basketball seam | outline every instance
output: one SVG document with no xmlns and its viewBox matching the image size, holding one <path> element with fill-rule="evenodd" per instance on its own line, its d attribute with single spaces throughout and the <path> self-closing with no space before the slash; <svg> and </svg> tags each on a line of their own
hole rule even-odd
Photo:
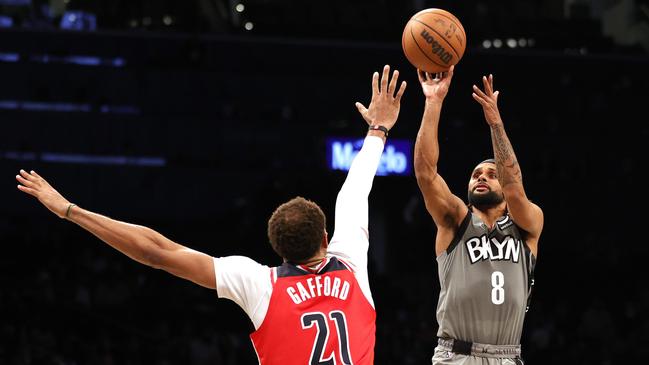
<svg viewBox="0 0 649 365">
<path fill-rule="evenodd" d="M 440 37 L 444 39 L 446 38 L 437 31 L 436 30 L 425 23 L 416 19 L 413 20 L 425 26 L 430 29 L 434 32 Z M 453 51 L 455 54 L 456 58 L 460 59 L 459 58 L 459 53 L 453 46 L 450 42 L 446 42 Z"/>
<path fill-rule="evenodd" d="M 466 33 L 463 26 L 459 20 L 459 19 L 450 17 L 445 14 L 437 12 L 429 12 L 435 14 L 448 19 L 452 22 L 459 26 L 458 29 L 461 29 L 464 37 L 465 42 L 466 44 Z M 414 19 L 412 20 L 416 20 L 418 19 Z"/>
<path fill-rule="evenodd" d="M 441 16 L 453 22 L 453 23 L 457 23 L 459 29 L 462 29 L 462 35 L 464 35 L 464 43 L 466 43 L 466 33 L 464 30 L 464 26 L 463 26 L 461 21 L 456 16 L 451 13 L 448 14 L 435 11 L 435 9 L 431 9 L 431 10 L 424 13 L 422 14 L 433 14 Z M 415 20 L 419 19 L 413 16 L 410 20 Z M 437 9 L 439 10 L 446 11 L 443 9 Z"/>
<path fill-rule="evenodd" d="M 416 39 L 412 30 L 412 27 L 410 27 L 410 33 L 416 46 L 420 50 L 422 54 L 432 62 L 437 65 L 442 67 L 446 67 L 446 65 L 438 63 L 433 59 L 428 56 L 425 51 L 421 48 L 416 40 Z"/>
</svg>

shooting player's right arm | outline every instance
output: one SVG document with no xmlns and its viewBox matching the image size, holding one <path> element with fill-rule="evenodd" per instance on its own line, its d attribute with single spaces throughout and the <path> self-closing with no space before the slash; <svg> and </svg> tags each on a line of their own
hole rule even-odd
<svg viewBox="0 0 649 365">
<path fill-rule="evenodd" d="M 437 126 L 439 119 L 439 113 L 441 109 L 441 103 L 427 103 L 415 144 L 414 163 L 416 178 L 424 199 L 427 210 L 438 228 L 453 228 L 457 227 L 466 214 L 467 209 L 463 201 L 452 193 L 443 178 L 438 174 L 437 163 L 439 156 L 439 148 L 437 132 Z"/>
<path fill-rule="evenodd" d="M 433 219 L 437 227 L 436 251 L 438 255 L 448 247 L 455 231 L 467 213 L 467 208 L 463 201 L 452 193 L 444 180 L 438 173 L 439 148 L 438 135 L 438 128 L 443 101 L 450 85 L 454 68 L 451 68 L 448 73 L 435 75 L 434 79 L 430 74 L 418 71 L 419 79 L 426 99 L 425 108 L 415 144 L 414 157 L 414 165 L 417 181 L 423 196 L 427 210 Z"/>
</svg>

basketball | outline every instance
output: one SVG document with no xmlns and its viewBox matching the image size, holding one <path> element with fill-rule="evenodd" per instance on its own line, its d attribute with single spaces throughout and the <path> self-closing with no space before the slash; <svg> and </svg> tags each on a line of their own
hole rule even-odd
<svg viewBox="0 0 649 365">
<path fill-rule="evenodd" d="M 466 33 L 460 21 L 450 12 L 436 8 L 431 8 L 420 11 L 410 18 L 403 31 L 402 38 L 402 46 L 405 56 L 412 65 L 421 70 L 431 73 L 447 71 L 451 65 L 457 64 L 463 56 L 466 46 Z"/>
</svg>

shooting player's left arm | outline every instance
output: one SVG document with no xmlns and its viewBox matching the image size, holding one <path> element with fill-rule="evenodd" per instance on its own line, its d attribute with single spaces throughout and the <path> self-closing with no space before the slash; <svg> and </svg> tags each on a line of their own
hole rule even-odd
<svg viewBox="0 0 649 365">
<path fill-rule="evenodd" d="M 515 187 L 509 186 L 503 189 L 509 212 L 514 222 L 521 228 L 527 232 L 526 242 L 536 257 L 537 252 L 537 245 L 544 223 L 544 215 L 542 209 L 537 205 L 527 199 L 521 183 L 520 187 Z"/>
<path fill-rule="evenodd" d="M 508 209 L 509 213 L 516 224 L 528 233 L 527 241 L 536 256 L 536 243 L 540 236 L 544 220 L 543 213 L 540 207 L 529 200 L 526 195 L 523 183 L 521 168 L 503 126 L 502 122 L 500 123 L 495 123 L 490 126 L 493 146 L 496 163 L 498 179 L 501 185 Z"/>
<path fill-rule="evenodd" d="M 504 127 L 497 104 L 499 91 L 494 90 L 493 75 L 482 76 L 483 90 L 473 84 L 473 97 L 482 107 L 486 121 L 490 128 L 498 179 L 502 188 L 507 205 L 509 213 L 516 224 L 528 233 L 526 240 L 536 256 L 536 246 L 543 227 L 543 212 L 537 205 L 529 201 L 524 190 L 521 169 L 518 161 Z"/>
</svg>

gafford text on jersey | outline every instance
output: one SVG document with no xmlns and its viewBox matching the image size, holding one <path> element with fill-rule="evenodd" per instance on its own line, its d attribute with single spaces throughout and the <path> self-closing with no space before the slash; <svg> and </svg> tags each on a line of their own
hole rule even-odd
<svg viewBox="0 0 649 365">
<path fill-rule="evenodd" d="M 360 287 L 350 267 L 336 257 L 330 257 L 315 270 L 287 263 L 272 269 L 273 288 L 267 313 L 262 325 L 250 335 L 261 364 L 358 364 L 373 364 L 375 337 L 375 311 Z"/>
</svg>

